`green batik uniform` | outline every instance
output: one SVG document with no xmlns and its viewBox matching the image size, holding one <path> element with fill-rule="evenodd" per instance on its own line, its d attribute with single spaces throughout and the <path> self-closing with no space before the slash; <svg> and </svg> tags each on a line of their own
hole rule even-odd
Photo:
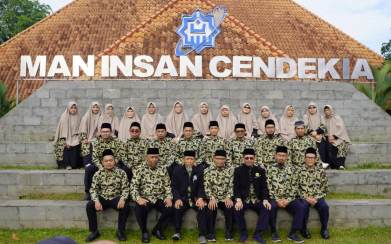
<svg viewBox="0 0 391 244">
<path fill-rule="evenodd" d="M 103 167 L 101 163 L 101 158 L 103 151 L 107 149 L 111 149 L 112 150 L 114 154 L 114 158 L 119 161 L 125 161 L 126 159 L 124 151 L 124 146 L 122 142 L 119 139 L 115 138 L 110 138 L 106 140 L 103 140 L 102 137 L 98 137 L 92 144 L 93 148 L 92 153 L 92 162 L 100 169 L 104 168 Z"/>
<path fill-rule="evenodd" d="M 125 165 L 129 168 L 134 169 L 140 166 L 145 160 L 146 152 L 149 144 L 148 139 L 140 138 L 130 138 L 124 143 L 125 157 Z"/>
<path fill-rule="evenodd" d="M 312 139 L 308 136 L 304 136 L 300 138 L 298 137 L 292 138 L 288 143 L 290 162 L 296 165 L 301 165 L 304 163 L 305 153 L 306 149 L 311 147 L 317 150 L 318 150 L 315 140 Z M 317 156 L 319 160 L 319 154 L 317 151 Z"/>
<path fill-rule="evenodd" d="M 130 189 L 130 194 L 133 200 L 136 201 L 140 198 L 144 198 L 153 204 L 159 199 L 163 200 L 167 198 L 173 199 L 172 198 L 170 183 L 170 179 L 166 168 L 158 167 L 153 169 L 148 166 L 145 161 L 144 164 L 136 170 L 134 175 Z"/>
<path fill-rule="evenodd" d="M 119 196 L 125 200 L 129 197 L 129 184 L 128 179 L 126 173 L 122 170 L 116 167 L 115 166 L 112 170 L 102 169 L 96 172 L 93 177 L 92 185 L 90 191 L 92 201 L 98 201 L 100 196 L 101 197 L 107 200 L 111 200 Z"/>
<path fill-rule="evenodd" d="M 200 161 L 203 162 L 207 163 L 208 165 L 212 165 L 213 163 L 213 157 L 216 150 L 227 150 L 226 145 L 226 141 L 222 138 L 218 136 L 214 138 L 213 138 L 209 136 L 205 136 L 202 140 L 200 148 Z"/>
<path fill-rule="evenodd" d="M 247 148 L 254 148 L 254 142 L 252 139 L 246 138 L 241 139 L 235 138 L 227 140 L 227 155 L 228 159 L 227 161 L 230 166 L 236 167 L 240 166 L 243 162 L 243 150 Z"/>
<path fill-rule="evenodd" d="M 299 196 L 304 199 L 308 197 L 313 197 L 317 199 L 320 199 L 325 197 L 328 191 L 328 181 L 327 176 L 325 170 L 321 167 L 309 167 L 306 165 L 304 165 L 299 168 L 298 174 L 299 176 L 298 180 L 299 192 Z"/>
<path fill-rule="evenodd" d="M 149 148 L 158 148 L 159 150 L 159 161 L 158 166 L 167 167 L 171 165 L 175 160 L 175 155 L 174 151 L 175 149 L 175 145 L 176 144 L 172 143 L 172 139 L 167 137 L 162 140 L 156 139 L 149 140 L 148 147 Z"/>
<path fill-rule="evenodd" d="M 276 149 L 277 146 L 287 146 L 287 142 L 279 135 L 281 134 L 275 134 L 271 137 L 270 137 L 266 135 L 262 135 L 261 137 L 257 138 L 254 144 L 254 147 L 256 151 L 257 161 L 258 165 L 267 167 L 270 163 L 274 163 L 275 159 Z"/>
<path fill-rule="evenodd" d="M 87 140 L 87 134 L 85 133 L 80 133 L 79 136 L 80 144 L 81 146 L 80 151 L 81 149 L 80 153 L 82 157 L 88 156 L 91 152 L 90 149 L 91 143 L 82 143 L 82 141 Z"/>
<path fill-rule="evenodd" d="M 179 140 L 175 147 L 175 151 L 176 157 L 175 159 L 177 163 L 180 163 L 182 158 L 183 158 L 183 153 L 188 150 L 197 152 L 196 153 L 196 158 L 198 163 L 199 162 L 201 139 L 193 137 L 189 139 L 181 138 Z"/>
<path fill-rule="evenodd" d="M 269 191 L 270 199 L 275 200 L 286 199 L 290 202 L 296 199 L 299 193 L 298 190 L 298 176 L 296 170 L 296 166 L 291 164 L 285 163 L 282 167 L 276 163 L 272 163 L 274 164 L 270 164 L 267 170 L 267 182 Z"/>
<path fill-rule="evenodd" d="M 63 138 L 61 138 L 57 140 L 54 145 L 54 153 L 56 161 L 63 161 L 64 151 L 66 142 L 65 144 L 65 141 L 67 141 Z"/>
<path fill-rule="evenodd" d="M 233 187 L 234 169 L 233 167 L 225 166 L 221 168 L 218 168 L 214 165 L 212 165 L 205 170 L 204 177 L 204 187 L 205 193 L 208 199 L 211 199 L 211 197 L 215 197 L 216 201 L 221 202 L 228 198 L 231 199 L 233 198 Z"/>
</svg>

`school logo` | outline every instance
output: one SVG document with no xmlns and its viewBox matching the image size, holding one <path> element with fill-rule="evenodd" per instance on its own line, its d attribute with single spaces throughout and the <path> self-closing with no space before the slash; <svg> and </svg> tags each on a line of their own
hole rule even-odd
<svg viewBox="0 0 391 244">
<path fill-rule="evenodd" d="M 221 6 L 217 6 L 209 13 L 205 13 L 199 10 L 197 10 L 190 15 L 182 15 L 182 24 L 176 31 L 180 38 L 177 44 L 175 52 L 176 56 L 185 56 L 194 50 L 198 54 L 202 52 L 206 48 L 215 47 L 215 40 L 218 35 L 221 31 L 220 26 L 227 14 L 227 9 Z"/>
</svg>

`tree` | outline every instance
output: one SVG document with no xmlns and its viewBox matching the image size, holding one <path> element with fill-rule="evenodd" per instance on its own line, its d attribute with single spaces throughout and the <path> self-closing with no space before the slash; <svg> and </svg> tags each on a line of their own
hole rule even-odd
<svg viewBox="0 0 391 244">
<path fill-rule="evenodd" d="M 391 60 L 391 40 L 389 40 L 388 43 L 383 43 L 382 42 L 381 53 L 384 57 L 387 60 Z"/>
<path fill-rule="evenodd" d="M 38 0 L 0 0 L 0 44 L 6 41 L 18 33 L 24 30 L 42 19 L 48 15 L 52 11 L 49 5 L 39 3 Z"/>
<path fill-rule="evenodd" d="M 7 88 L 0 80 L 0 118 L 10 111 L 14 106 L 15 108 L 15 101 L 13 100 L 8 100 L 7 95 Z"/>
</svg>

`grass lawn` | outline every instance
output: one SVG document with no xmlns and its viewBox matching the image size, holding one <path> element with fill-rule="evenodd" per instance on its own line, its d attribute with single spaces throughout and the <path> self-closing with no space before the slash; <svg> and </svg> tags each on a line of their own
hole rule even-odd
<svg viewBox="0 0 391 244">
<path fill-rule="evenodd" d="M 356 165 L 347 167 L 347 170 L 351 171 L 356 170 L 361 170 L 378 169 L 391 169 L 391 163 L 361 163 Z"/>
<path fill-rule="evenodd" d="M 358 200 L 369 199 L 367 200 L 374 199 L 391 199 L 391 196 L 381 195 L 373 195 L 357 193 L 337 192 L 339 193 L 331 192 L 333 193 L 329 193 L 326 197 L 326 199 L 331 200 Z"/>
<path fill-rule="evenodd" d="M 0 170 L 53 170 L 58 168 L 55 165 L 51 166 L 42 166 L 30 165 L 32 166 L 24 165 L 0 165 Z"/>
<path fill-rule="evenodd" d="M 382 244 L 391 243 L 391 227 L 387 228 L 381 228 L 369 227 L 371 228 L 359 229 L 330 229 L 331 239 L 326 241 L 320 238 L 319 230 L 312 230 L 312 240 L 306 240 L 305 243 L 316 244 Z M 84 239 L 88 234 L 88 230 L 76 229 L 40 229 L 34 230 L 30 229 L 20 230 L 14 230 L 0 229 L 0 243 L 35 243 L 40 240 L 46 239 L 55 236 L 67 236 L 75 240 L 79 243 L 84 243 Z M 186 230 L 183 234 L 183 240 L 174 243 L 198 243 L 197 239 L 198 237 L 196 230 Z M 111 240 L 116 241 L 114 229 L 105 229 L 101 231 L 100 240 Z M 128 231 L 127 233 L 128 241 L 122 243 L 140 243 L 140 231 Z M 223 231 L 219 230 L 217 235 L 218 243 L 224 243 Z M 286 240 L 287 231 L 280 231 L 280 234 L 283 241 L 282 243 L 293 243 Z M 170 240 L 166 241 L 160 241 L 152 237 L 151 243 L 160 243 L 165 244 L 174 242 Z M 270 234 L 265 236 L 268 243 L 271 243 Z M 238 236 L 236 234 L 235 241 L 229 243 L 237 243 Z M 172 231 L 168 230 L 166 235 L 172 234 Z M 251 240 L 246 243 L 256 243 Z"/>
</svg>

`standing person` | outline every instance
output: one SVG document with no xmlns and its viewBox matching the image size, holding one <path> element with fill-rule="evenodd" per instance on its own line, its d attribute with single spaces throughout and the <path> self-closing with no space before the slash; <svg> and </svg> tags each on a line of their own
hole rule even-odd
<svg viewBox="0 0 391 244">
<path fill-rule="evenodd" d="M 165 123 L 163 122 L 163 118 L 158 112 L 158 110 L 156 104 L 150 101 L 147 105 L 146 111 L 142 118 L 141 124 L 141 128 L 142 132 L 141 137 L 148 139 L 153 139 L 155 136 L 155 131 L 156 125 L 160 123 Z"/>
<path fill-rule="evenodd" d="M 147 147 L 148 148 L 149 140 L 140 137 L 141 133 L 141 126 L 139 122 L 133 122 L 128 130 L 129 135 L 130 133 L 130 137 L 124 144 L 124 150 L 125 158 L 123 163 L 124 163 L 127 168 L 135 170 L 136 169 L 142 165 L 145 159 Z"/>
<path fill-rule="evenodd" d="M 297 235 L 298 231 L 302 230 L 304 218 L 304 212 L 305 208 L 301 200 L 297 198 L 299 192 L 298 183 L 297 166 L 287 163 L 288 155 L 288 148 L 284 146 L 278 146 L 276 149 L 275 163 L 269 166 L 267 170 L 267 181 L 272 208 L 270 215 L 270 222 L 273 242 L 277 242 L 281 241 L 280 237 L 277 231 L 277 212 L 279 208 L 285 208 L 293 217 L 291 228 L 288 235 L 288 239 L 297 243 L 301 243 L 305 242 Z"/>
<path fill-rule="evenodd" d="M 119 127 L 118 137 L 121 141 L 126 142 L 130 137 L 129 129 L 131 125 L 133 122 L 137 122 L 140 123 L 140 119 L 134 107 L 130 106 L 126 109 L 126 110 L 120 122 Z"/>
<path fill-rule="evenodd" d="M 218 135 L 219 130 L 219 126 L 217 121 L 210 121 L 209 124 L 209 130 L 210 134 L 202 139 L 202 142 L 200 146 L 200 160 L 198 160 L 206 165 L 204 166 L 208 166 L 213 164 L 213 156 L 215 151 L 218 150 L 225 150 L 226 148 L 226 141 Z"/>
<path fill-rule="evenodd" d="M 280 133 L 283 138 L 288 141 L 295 137 L 296 136 L 294 128 L 295 128 L 294 125 L 297 120 L 298 120 L 295 114 L 295 110 L 293 106 L 294 105 L 288 105 L 284 110 L 283 114 L 280 120 Z"/>
<path fill-rule="evenodd" d="M 235 126 L 234 133 L 235 131 L 235 137 L 228 140 L 227 141 L 227 149 L 228 157 L 227 161 L 231 167 L 237 167 L 242 164 L 243 156 L 243 150 L 246 148 L 253 148 L 254 146 L 254 142 L 251 138 L 246 138 L 245 135 L 246 131 L 245 126 L 243 123 L 237 123 Z"/>
<path fill-rule="evenodd" d="M 234 128 L 237 123 L 237 119 L 233 113 L 230 110 L 229 106 L 225 105 L 222 105 L 220 109 L 219 113 L 216 120 L 218 122 L 219 126 L 219 133 L 218 135 L 224 139 L 228 139 L 233 137 L 234 135 Z"/>
<path fill-rule="evenodd" d="M 314 207 L 319 214 L 321 225 L 321 231 L 320 233 L 323 239 L 329 239 L 328 225 L 329 215 L 329 207 L 325 199 L 328 191 L 328 181 L 327 176 L 323 168 L 316 166 L 317 162 L 317 158 L 316 149 L 312 148 L 307 148 L 304 160 L 305 162 L 299 172 L 299 194 L 303 201 L 305 207 L 304 222 L 303 227 L 301 231 L 302 236 L 307 239 L 311 239 L 311 235 L 307 228 L 309 216 L 310 207 Z"/>
<path fill-rule="evenodd" d="M 205 135 L 209 134 L 209 122 L 213 120 L 212 112 L 209 109 L 208 103 L 204 102 L 201 102 L 199 106 L 199 112 L 194 115 L 192 119 L 192 122 L 194 126 L 194 128 L 197 133 L 201 133 L 203 136 L 207 136 Z"/>
<path fill-rule="evenodd" d="M 160 123 L 156 125 L 156 138 L 148 140 L 148 148 L 158 148 L 159 150 L 159 167 L 161 167 L 168 168 L 171 164 L 175 162 L 176 155 L 172 152 L 175 151 L 175 145 L 172 141 L 172 138 L 167 137 L 167 132 L 165 124 L 161 123 Z"/>
<path fill-rule="evenodd" d="M 106 104 L 105 106 L 105 110 L 103 114 L 101 116 L 98 123 L 98 128 L 101 128 L 101 125 L 104 123 L 108 123 L 111 125 L 112 131 L 112 136 L 114 137 L 118 137 L 119 125 L 119 120 L 117 116 L 116 116 L 114 112 L 114 108 L 112 104 Z"/>
<path fill-rule="evenodd" d="M 185 122 L 188 122 L 188 117 L 184 111 L 184 107 L 182 102 L 178 101 L 176 101 L 173 106 L 171 111 L 168 115 L 166 121 L 167 132 L 174 134 L 177 141 L 182 136 L 183 130 L 183 126 Z"/>
<path fill-rule="evenodd" d="M 118 240 L 122 241 L 126 240 L 125 228 L 130 208 L 128 203 L 129 191 L 129 182 L 124 171 L 116 167 L 116 162 L 113 151 L 109 149 L 103 151 L 101 158 L 101 161 L 103 168 L 96 173 L 93 178 L 92 185 L 90 190 L 91 194 L 91 200 L 87 203 L 86 208 L 88 218 L 90 235 L 86 238 L 86 242 L 91 242 L 100 236 L 97 224 L 97 216 L 96 212 L 106 210 L 108 207 L 119 211 L 118 220 L 118 225 L 116 233 Z"/>
<path fill-rule="evenodd" d="M 303 120 L 308 134 L 313 134 L 311 135 L 315 136 L 316 130 L 323 127 L 323 125 L 321 121 L 321 116 L 318 110 L 316 103 L 312 102 L 310 102 L 307 108 L 306 112 L 303 116 Z"/>
<path fill-rule="evenodd" d="M 243 152 L 243 164 L 235 169 L 234 176 L 234 197 L 235 201 L 234 210 L 234 214 L 240 233 L 240 242 L 245 242 L 248 238 L 247 227 L 246 222 L 244 217 L 245 211 L 250 209 L 256 212 L 258 216 L 253 238 L 257 243 L 265 244 L 266 242 L 262 237 L 262 232 L 266 231 L 268 227 L 269 217 L 269 213 L 271 209 L 271 205 L 269 201 L 269 196 L 266 178 L 266 173 L 264 169 L 258 166 L 255 166 L 256 158 L 254 149 L 249 149 L 245 148 Z"/>
<path fill-rule="evenodd" d="M 275 133 L 279 133 L 280 129 L 280 127 L 277 119 L 268 106 L 262 106 L 260 109 L 260 115 L 257 120 L 258 126 L 258 134 L 260 134 L 261 135 L 266 133 L 265 130 L 265 122 L 270 119 L 274 121 L 275 127 Z"/>
<path fill-rule="evenodd" d="M 101 115 L 100 103 L 96 102 L 92 102 L 89 109 L 82 118 L 79 129 L 79 139 L 81 143 L 81 154 L 84 166 L 87 167 L 92 163 L 92 141 L 96 139 L 99 130 L 98 126 L 98 122 Z"/>
<path fill-rule="evenodd" d="M 337 165 L 332 165 L 332 168 L 345 169 L 345 162 L 347 154 L 348 154 L 349 146 L 351 142 L 346 129 L 343 119 L 339 115 L 335 114 L 333 107 L 330 105 L 325 105 L 324 108 L 324 115 L 323 120 L 325 125 L 327 129 L 327 136 L 328 140 L 337 150 Z"/>
<path fill-rule="evenodd" d="M 246 137 L 249 138 L 254 137 L 258 137 L 258 126 L 256 118 L 254 113 L 253 113 L 251 105 L 248 103 L 244 103 L 242 106 L 241 110 L 238 115 L 238 122 L 241 123 L 245 124 L 246 130 Z"/>
<path fill-rule="evenodd" d="M 151 233 L 160 240 L 166 240 L 163 231 L 170 218 L 172 211 L 172 196 L 169 177 L 166 168 L 158 167 L 159 155 L 159 150 L 156 148 L 148 148 L 145 165 L 136 170 L 130 189 L 130 193 L 133 200 L 136 202 L 135 211 L 136 218 L 142 233 L 141 241 L 148 244 L 150 239 L 147 227 L 148 212 L 153 208 L 162 213 L 161 214 L 159 219 Z"/>
<path fill-rule="evenodd" d="M 208 226 L 207 242 L 216 242 L 215 224 L 216 222 L 217 210 L 220 209 L 223 211 L 225 219 L 225 241 L 233 241 L 233 200 L 232 202 L 233 194 L 233 177 L 234 169 L 226 165 L 226 159 L 227 153 L 223 150 L 216 150 L 213 160 L 214 164 L 210 166 L 205 170 L 204 177 L 204 183 L 203 183 L 206 196 L 208 200 L 208 208 L 207 212 Z"/>
<path fill-rule="evenodd" d="M 254 144 L 254 149 L 256 150 L 257 158 L 257 164 L 266 168 L 272 163 L 274 163 L 275 157 L 275 150 L 277 146 L 286 146 L 287 142 L 282 138 L 280 134 L 276 133 L 275 120 L 270 119 L 265 122 L 265 132 L 266 133 L 257 138 Z"/>
<path fill-rule="evenodd" d="M 69 170 L 73 168 L 79 168 L 81 159 L 80 158 L 80 149 L 79 132 L 80 118 L 77 103 L 72 101 L 68 103 L 66 110 L 63 113 L 57 126 L 55 137 L 54 151 L 58 166 L 58 168 L 65 168 Z"/>
<path fill-rule="evenodd" d="M 196 151 L 185 151 L 181 163 L 176 166 L 173 171 L 173 175 L 171 184 L 174 202 L 174 211 L 175 233 L 172 237 L 173 240 L 181 240 L 181 232 L 183 217 L 186 211 L 192 208 L 197 211 L 197 220 L 199 235 L 199 243 L 206 243 L 207 226 L 206 217 L 206 208 L 205 194 L 203 190 L 202 181 L 204 167 L 200 164 L 196 164 Z"/>
<path fill-rule="evenodd" d="M 289 161 L 293 164 L 299 166 L 303 165 L 304 160 L 304 156 L 306 149 L 310 147 L 314 148 L 318 148 L 316 146 L 316 141 L 312 139 L 309 135 L 306 135 L 305 130 L 304 122 L 299 120 L 295 122 L 295 134 L 297 135 L 288 142 L 288 147 L 290 152 L 289 156 L 290 160 Z"/>
</svg>

